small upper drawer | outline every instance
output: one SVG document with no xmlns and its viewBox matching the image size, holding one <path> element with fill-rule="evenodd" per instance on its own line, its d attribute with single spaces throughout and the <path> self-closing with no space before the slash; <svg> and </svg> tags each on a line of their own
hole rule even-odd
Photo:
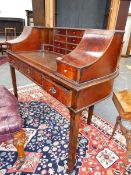
<svg viewBox="0 0 131 175">
<path fill-rule="evenodd" d="M 66 42 L 66 36 L 56 35 L 54 35 L 54 40 L 62 42 Z"/>
<path fill-rule="evenodd" d="M 58 61 L 57 62 L 57 71 L 60 75 L 61 74 L 66 77 L 70 79 L 71 80 L 77 81 L 77 75 L 78 77 L 77 73 L 77 69 L 69 65 L 67 65 Z"/>
<path fill-rule="evenodd" d="M 72 37 L 68 37 L 67 40 L 68 44 L 69 43 L 79 44 L 81 40 L 81 38 Z"/>
<path fill-rule="evenodd" d="M 55 29 L 54 32 L 56 34 L 66 35 L 66 29 Z"/>
<path fill-rule="evenodd" d="M 59 47 L 54 47 L 54 52 L 55 52 L 65 55 L 66 54 L 66 50 L 65 49 L 57 48 Z"/>
<path fill-rule="evenodd" d="M 58 42 L 59 41 L 54 41 L 54 46 L 56 46 L 62 48 L 66 48 L 66 43 Z"/>
<path fill-rule="evenodd" d="M 72 97 L 72 91 L 69 90 L 65 88 L 60 85 L 59 85 L 52 81 L 47 78 L 46 76 L 42 75 L 42 85 L 43 89 L 47 91 L 49 94 L 57 99 L 62 103 L 68 107 L 72 106 L 71 105 Z"/>
<path fill-rule="evenodd" d="M 45 44 L 44 49 L 49 51 L 53 51 L 53 46 L 51 45 L 46 45 Z"/>
<path fill-rule="evenodd" d="M 73 36 L 82 37 L 84 32 L 83 30 L 78 30 L 72 29 L 68 29 L 67 31 L 67 35 Z"/>
<path fill-rule="evenodd" d="M 67 49 L 72 50 L 74 50 L 75 49 L 77 45 L 71 44 L 67 44 Z"/>
</svg>

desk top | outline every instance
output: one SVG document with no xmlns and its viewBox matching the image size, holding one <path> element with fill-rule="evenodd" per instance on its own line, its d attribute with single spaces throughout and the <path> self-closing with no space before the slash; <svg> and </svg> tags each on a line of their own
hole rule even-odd
<svg viewBox="0 0 131 175">
<path fill-rule="evenodd" d="M 57 67 L 56 62 L 56 58 L 60 56 L 60 54 L 52 52 L 46 51 L 32 51 L 30 52 L 21 52 L 17 53 L 17 56 L 24 58 L 24 60 L 26 60 L 42 67 L 42 68 L 46 67 L 45 68 L 50 70 L 51 71 L 56 71 Z"/>
</svg>

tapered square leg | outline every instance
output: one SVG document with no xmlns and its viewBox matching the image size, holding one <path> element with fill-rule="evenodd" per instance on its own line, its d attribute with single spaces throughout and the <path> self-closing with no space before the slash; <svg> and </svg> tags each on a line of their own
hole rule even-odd
<svg viewBox="0 0 131 175">
<path fill-rule="evenodd" d="M 78 136 L 80 123 L 80 118 L 81 112 L 77 113 L 75 113 L 72 111 L 70 111 L 71 118 L 70 119 L 70 126 L 69 141 L 69 161 L 68 166 L 70 174 L 74 169 L 75 164 L 76 160 L 76 153 L 78 140 Z"/>
</svg>

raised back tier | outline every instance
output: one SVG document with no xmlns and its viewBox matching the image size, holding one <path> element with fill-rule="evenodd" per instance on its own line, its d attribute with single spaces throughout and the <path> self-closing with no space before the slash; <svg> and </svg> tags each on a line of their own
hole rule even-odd
<svg viewBox="0 0 131 175">
<path fill-rule="evenodd" d="M 56 28 L 34 27 L 33 28 L 29 27 L 25 27 L 24 31 L 18 38 L 14 40 L 9 42 L 8 45 L 9 50 L 15 51 L 25 51 L 44 50 L 55 53 L 54 52 L 59 54 L 58 58 L 56 58 L 56 69 L 57 70 L 53 69 L 54 74 L 59 77 L 71 81 L 78 83 L 81 83 L 94 80 L 100 78 L 107 76 L 115 72 L 117 67 L 122 44 L 123 40 L 123 36 L 124 32 L 122 31 L 115 31 L 96 29 L 86 29 Z"/>
</svg>

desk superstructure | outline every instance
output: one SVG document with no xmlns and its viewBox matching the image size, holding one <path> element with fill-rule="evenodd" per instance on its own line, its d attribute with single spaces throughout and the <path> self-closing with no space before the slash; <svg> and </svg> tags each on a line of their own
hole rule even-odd
<svg viewBox="0 0 131 175">
<path fill-rule="evenodd" d="M 87 123 L 90 124 L 91 119 L 93 111 L 94 105 L 107 97 L 111 94 L 113 85 L 114 78 L 118 75 L 118 62 L 122 44 L 123 36 L 124 32 L 120 31 L 99 30 L 93 29 L 53 28 L 34 27 L 25 27 L 23 33 L 17 38 L 8 42 L 8 53 L 14 91 L 15 96 L 17 97 L 17 89 L 15 73 L 15 69 L 18 70 L 29 78 L 62 103 L 69 109 L 70 113 L 70 123 L 69 146 L 69 172 L 73 171 L 75 163 L 76 152 L 81 113 L 85 108 L 89 107 L 89 111 Z"/>
</svg>

